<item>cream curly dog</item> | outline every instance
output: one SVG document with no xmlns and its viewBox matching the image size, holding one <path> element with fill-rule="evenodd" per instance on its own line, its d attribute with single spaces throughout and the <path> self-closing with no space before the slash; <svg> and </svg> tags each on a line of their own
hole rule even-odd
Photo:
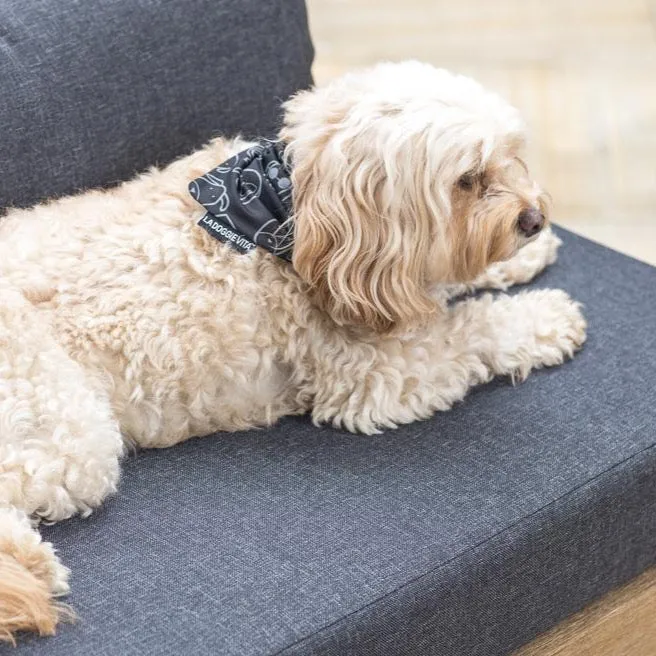
<svg viewBox="0 0 656 656">
<path fill-rule="evenodd" d="M 269 425 L 284 415 L 311 412 L 314 421 L 368 434 L 427 417 L 460 401 L 471 387 L 499 375 L 522 379 L 534 368 L 562 364 L 585 340 L 585 323 L 578 305 L 560 290 L 545 290 L 446 302 L 468 288 L 503 288 L 529 280 L 555 259 L 559 241 L 546 225 L 544 197 L 519 158 L 524 138 L 518 112 L 471 80 L 412 61 L 347 75 L 324 88 L 300 93 L 287 102 L 280 139 L 292 172 L 294 257 L 290 263 L 260 248 L 243 255 L 198 227 L 202 209 L 187 190 L 189 183 L 250 144 L 218 139 L 194 154 L 107 191 L 92 191 L 29 209 L 9 211 L 0 224 L 0 637 L 11 640 L 18 629 L 51 634 L 62 612 L 54 597 L 67 591 L 68 572 L 34 528 L 38 520 L 59 521 L 78 513 L 88 514 L 116 489 L 124 446 L 165 447 L 197 435 Z"/>
</svg>

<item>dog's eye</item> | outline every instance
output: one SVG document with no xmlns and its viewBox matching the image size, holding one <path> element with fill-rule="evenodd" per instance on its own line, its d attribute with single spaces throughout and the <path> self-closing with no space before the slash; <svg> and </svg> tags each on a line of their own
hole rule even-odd
<svg viewBox="0 0 656 656">
<path fill-rule="evenodd" d="M 476 176 L 474 172 L 470 172 L 461 176 L 458 181 L 458 185 L 461 189 L 469 191 L 473 189 L 476 180 Z"/>
</svg>

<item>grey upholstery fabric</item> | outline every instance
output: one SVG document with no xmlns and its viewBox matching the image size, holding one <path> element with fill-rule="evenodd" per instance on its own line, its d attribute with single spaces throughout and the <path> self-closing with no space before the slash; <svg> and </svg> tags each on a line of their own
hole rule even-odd
<svg viewBox="0 0 656 656">
<path fill-rule="evenodd" d="M 533 286 L 562 286 L 585 303 L 591 333 L 583 353 L 563 367 L 536 373 L 517 388 L 502 380 L 476 390 L 462 405 L 433 419 L 368 439 L 313 426 L 305 418 L 288 419 L 269 430 L 196 439 L 170 450 L 144 453 L 126 460 L 120 493 L 91 517 L 42 528 L 73 572 L 71 602 L 80 618 L 51 639 L 25 638 L 16 652 L 0 645 L 0 652 L 54 656 L 206 655 L 503 655 L 656 560 L 656 409 L 655 373 L 656 270 L 568 234 L 561 260 Z M 0 4 L 0 207 L 130 178 L 134 171 L 189 151 L 216 133 L 270 134 L 276 124 L 279 100 L 310 81 L 311 48 L 301 0 L 93 0 L 6 0 Z"/>
<path fill-rule="evenodd" d="M 505 654 L 656 561 L 656 392 L 653 384 L 656 367 L 656 270 L 564 232 L 566 242 L 559 261 L 535 283 L 534 287 L 563 287 L 585 303 L 590 326 L 588 343 L 576 359 L 562 367 L 538 372 L 516 388 L 503 379 L 478 389 L 459 406 L 428 421 L 369 438 L 313 427 L 306 418 L 290 418 L 269 430 L 201 438 L 169 450 L 148 452 L 128 459 L 119 495 L 88 520 L 77 519 L 42 530 L 73 571 L 71 601 L 81 619 L 51 640 L 28 639 L 17 653 L 49 656 L 159 654 L 283 655 L 486 656 Z"/>
<path fill-rule="evenodd" d="M 3 0 L 0 4 L 0 207 L 33 205 L 38 200 L 96 186 L 103 186 L 134 176 L 134 172 L 187 153 L 217 134 L 272 135 L 277 131 L 280 102 L 297 89 L 310 84 L 311 49 L 303 0 L 29 0 Z"/>
</svg>

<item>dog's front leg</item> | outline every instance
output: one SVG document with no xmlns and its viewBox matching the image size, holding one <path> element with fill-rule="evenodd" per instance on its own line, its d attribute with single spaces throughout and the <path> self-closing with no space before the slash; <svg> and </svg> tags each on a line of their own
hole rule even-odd
<svg viewBox="0 0 656 656">
<path fill-rule="evenodd" d="M 450 285 L 446 291 L 446 296 L 452 298 L 474 290 L 483 289 L 493 289 L 506 290 L 512 286 L 529 282 L 542 272 L 545 268 L 556 261 L 558 249 L 562 242 L 553 232 L 550 228 L 546 228 L 537 239 L 523 247 L 510 259 L 492 264 L 477 278 L 472 283 L 466 284 Z"/>
<path fill-rule="evenodd" d="M 493 375 L 509 375 L 515 380 L 524 380 L 532 369 L 560 365 L 567 358 L 571 358 L 584 342 L 586 337 L 586 323 L 579 304 L 572 300 L 563 290 L 528 290 L 514 296 L 502 295 L 495 297 L 488 294 L 478 299 L 468 299 L 459 303 L 452 309 L 451 329 L 452 343 L 459 343 L 462 350 L 477 355 Z"/>
<path fill-rule="evenodd" d="M 323 360 L 313 412 L 315 423 L 328 422 L 355 432 L 375 433 L 384 428 L 429 417 L 436 411 L 449 409 L 454 403 L 462 400 L 473 385 L 489 381 L 494 375 L 508 375 L 517 380 L 524 379 L 532 369 L 560 364 L 577 350 L 585 340 L 585 321 L 577 304 L 560 290 L 537 290 L 518 295 L 493 298 L 490 294 L 478 299 L 469 299 L 455 305 L 421 338 L 405 340 L 383 339 L 377 344 L 356 344 Z"/>
<path fill-rule="evenodd" d="M 548 266 L 554 263 L 557 257 L 557 251 L 562 242 L 553 232 L 550 228 L 545 228 L 536 240 L 523 247 L 511 259 L 493 264 L 472 284 L 475 289 L 498 289 L 505 290 L 516 284 L 524 284 L 532 280 Z"/>
</svg>

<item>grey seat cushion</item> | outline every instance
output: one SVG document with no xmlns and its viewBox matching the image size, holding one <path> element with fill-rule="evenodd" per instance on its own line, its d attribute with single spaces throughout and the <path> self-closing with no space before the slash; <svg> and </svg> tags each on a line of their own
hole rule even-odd
<svg viewBox="0 0 656 656">
<path fill-rule="evenodd" d="M 507 653 L 611 587 L 628 579 L 656 560 L 655 364 L 656 270 L 568 234 L 561 258 L 534 286 L 561 286 L 586 303 L 591 335 L 583 353 L 564 367 L 537 373 L 515 389 L 505 380 L 480 388 L 455 410 L 371 439 L 313 427 L 306 418 L 287 419 L 270 430 L 197 439 L 170 450 L 144 453 L 126 460 L 119 494 L 91 517 L 42 528 L 73 572 L 71 601 L 80 619 L 51 639 L 25 638 L 15 653 L 55 656 L 95 655 L 268 654 L 494 655 Z M 271 134 L 278 120 L 280 100 L 310 82 L 311 46 L 301 0 L 93 0 L 7 0 L 0 4 L 0 208 L 121 180 L 156 162 L 163 163 L 219 133 Z"/>
<path fill-rule="evenodd" d="M 656 337 L 656 270 L 562 231 L 566 243 L 558 262 L 535 283 L 534 287 L 563 287 L 585 304 L 590 326 L 588 343 L 576 359 L 559 368 L 537 372 L 515 388 L 505 379 L 479 388 L 454 410 L 377 437 L 361 437 L 314 426 L 305 418 L 290 418 L 270 429 L 196 439 L 170 450 L 146 452 L 127 460 L 119 494 L 88 520 L 76 519 L 43 530 L 73 571 L 71 602 L 81 619 L 50 640 L 29 639 L 18 652 L 51 656 L 157 654 L 286 655 L 503 655 L 656 561 Z"/>
<path fill-rule="evenodd" d="M 309 85 L 312 54 L 304 3 L 300 0 L 40 0 L 3 0 L 0 6 L 0 207 L 33 205 L 38 200 L 121 181 L 154 164 L 165 163 L 198 147 L 214 135 L 241 133 L 247 136 L 272 136 L 278 128 L 280 102 L 297 89 Z"/>
</svg>

